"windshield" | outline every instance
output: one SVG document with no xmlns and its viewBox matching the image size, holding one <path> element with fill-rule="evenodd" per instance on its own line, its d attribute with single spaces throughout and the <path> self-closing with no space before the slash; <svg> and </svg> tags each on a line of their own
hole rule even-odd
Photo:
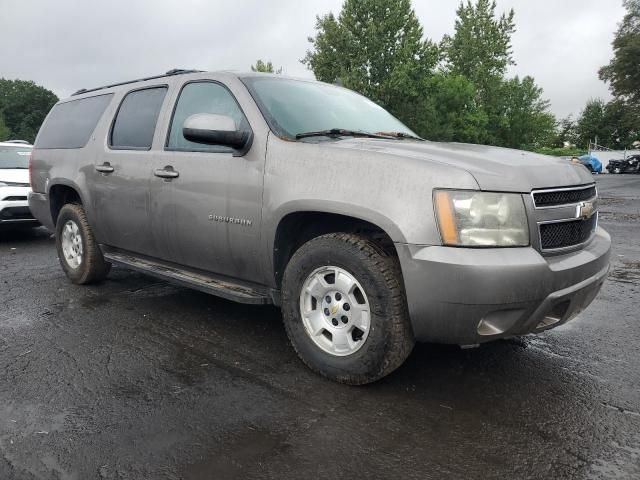
<svg viewBox="0 0 640 480">
<path fill-rule="evenodd" d="M 278 136 L 295 139 L 297 134 L 335 129 L 349 130 L 372 133 L 383 132 L 397 132 L 415 136 L 413 132 L 384 109 L 368 99 L 350 90 L 344 88 L 316 82 L 255 76 L 242 79 L 256 101 L 271 128 Z"/>
<path fill-rule="evenodd" d="M 28 168 L 28 156 L 32 150 L 32 146 L 4 146 L 0 145 L 0 169 L 24 169 Z"/>
</svg>

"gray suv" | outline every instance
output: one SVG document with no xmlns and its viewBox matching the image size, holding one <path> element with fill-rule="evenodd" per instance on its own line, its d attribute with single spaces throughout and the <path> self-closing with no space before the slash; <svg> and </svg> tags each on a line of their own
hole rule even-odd
<svg viewBox="0 0 640 480">
<path fill-rule="evenodd" d="M 285 327 L 294 349 L 311 369 L 333 380 L 359 385 L 384 377 L 403 363 L 417 340 L 470 346 L 501 338 L 539 332 L 563 324 L 583 310 L 595 297 L 609 271 L 610 236 L 598 226 L 597 193 L 592 177 L 583 166 L 526 152 L 476 145 L 434 143 L 423 140 L 377 104 L 349 90 L 323 83 L 262 74 L 212 73 L 178 70 L 163 75 L 79 92 L 55 105 L 39 132 L 32 157 L 33 192 L 28 199 L 31 210 L 44 225 L 55 230 L 60 264 L 73 284 L 102 281 L 114 263 L 238 302 L 281 305 Z"/>
</svg>

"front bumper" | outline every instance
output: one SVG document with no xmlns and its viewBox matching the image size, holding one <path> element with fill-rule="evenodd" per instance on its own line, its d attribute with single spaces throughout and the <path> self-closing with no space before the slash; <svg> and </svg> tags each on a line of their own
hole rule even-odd
<svg viewBox="0 0 640 480">
<path fill-rule="evenodd" d="M 38 225 L 39 222 L 33 216 L 29 208 L 27 197 L 30 190 L 28 187 L 2 187 L 0 190 L 0 225 L 4 226 L 11 225 Z"/>
<path fill-rule="evenodd" d="M 507 337 L 542 331 L 565 323 L 587 307 L 599 292 L 608 272 L 611 241 L 609 235 L 599 227 L 591 241 L 580 250 L 556 256 L 543 256 L 532 247 L 520 248 L 476 249 L 396 244 L 403 274 L 409 310 L 415 337 L 418 341 L 470 345 Z"/>
</svg>

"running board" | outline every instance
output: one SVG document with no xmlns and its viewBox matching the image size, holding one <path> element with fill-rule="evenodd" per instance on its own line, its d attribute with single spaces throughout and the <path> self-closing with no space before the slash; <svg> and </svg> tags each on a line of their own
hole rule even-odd
<svg viewBox="0 0 640 480">
<path fill-rule="evenodd" d="M 271 292 L 268 288 L 229 278 L 185 269 L 153 259 L 141 257 L 115 250 L 101 245 L 104 257 L 108 262 L 128 268 L 152 276 L 223 298 L 245 304 L 274 304 Z"/>
</svg>

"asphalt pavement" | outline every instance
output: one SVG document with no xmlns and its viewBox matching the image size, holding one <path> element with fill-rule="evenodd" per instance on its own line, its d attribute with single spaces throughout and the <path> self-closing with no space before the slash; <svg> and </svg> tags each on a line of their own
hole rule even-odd
<svg viewBox="0 0 640 480">
<path fill-rule="evenodd" d="M 52 237 L 44 229 L 20 233 L 0 232 L 0 479 L 255 479 L 272 478 L 461 479 L 640 478 L 640 175 L 605 175 L 597 177 L 601 203 L 600 223 L 614 238 L 610 276 L 592 306 L 569 324 L 540 335 L 500 341 L 467 351 L 452 346 L 418 345 L 404 366 L 380 382 L 359 388 L 334 384 L 313 374 L 297 358 L 287 340 L 277 309 L 239 305 L 116 267 L 102 285 L 83 287 L 70 285 L 59 266 Z"/>
</svg>

